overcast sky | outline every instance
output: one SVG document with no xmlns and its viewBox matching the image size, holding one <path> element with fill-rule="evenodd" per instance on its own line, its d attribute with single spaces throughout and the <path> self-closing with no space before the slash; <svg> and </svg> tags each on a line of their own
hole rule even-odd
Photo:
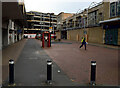
<svg viewBox="0 0 120 88">
<path fill-rule="evenodd" d="M 88 7 L 92 2 L 100 2 L 103 0 L 24 0 L 27 13 L 29 11 L 33 11 L 44 12 L 45 13 L 50 12 L 51 14 L 51 12 L 56 14 L 56 15 L 60 13 L 61 12 L 72 13 L 76 13 L 79 9 L 83 9 Z"/>
</svg>

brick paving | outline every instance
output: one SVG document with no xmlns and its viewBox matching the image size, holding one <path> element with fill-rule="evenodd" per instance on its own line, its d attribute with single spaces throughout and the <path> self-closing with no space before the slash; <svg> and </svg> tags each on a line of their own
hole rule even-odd
<svg viewBox="0 0 120 88">
<path fill-rule="evenodd" d="M 29 40 L 23 39 L 25 40 L 19 41 L 19 42 L 9 46 L 4 49 L 3 50 L 3 81 L 5 81 L 8 77 L 8 62 L 10 58 L 13 58 L 14 59 L 16 64 L 15 67 L 16 71 L 15 73 L 17 74 L 15 78 L 16 78 L 17 85 L 21 86 L 32 86 L 37 86 L 44 85 L 43 82 L 46 78 L 45 73 L 46 75 L 46 68 L 44 69 L 42 69 L 45 65 L 46 67 L 46 59 L 51 59 L 55 62 L 54 65 L 54 72 L 55 78 L 54 76 L 55 84 L 55 85 L 59 86 L 64 85 L 68 86 L 73 85 L 85 85 L 89 83 L 90 75 L 90 61 L 92 60 L 96 60 L 97 62 L 97 76 L 96 81 L 97 85 L 118 85 L 118 51 L 117 49 L 105 48 L 101 46 L 99 47 L 96 45 L 87 45 L 87 49 L 85 52 L 84 47 L 80 49 L 79 46 L 80 45 L 79 42 L 76 42 L 63 40 L 59 43 L 60 42 L 54 42 L 53 40 L 52 47 L 50 48 L 46 48 L 42 49 L 40 40 L 28 39 Z M 60 74 L 56 71 L 61 69 L 61 73 Z M 34 72 L 32 73 L 31 69 L 36 72 Z M 40 60 L 37 59 L 41 57 L 41 60 L 39 59 Z M 22 78 L 24 75 L 24 81 L 23 78 Z M 33 76 L 34 74 L 35 76 L 35 77 Z M 35 80 L 30 80 L 33 79 Z"/>
<path fill-rule="evenodd" d="M 118 50 L 116 49 L 110 49 L 109 47 L 107 48 L 90 45 L 87 45 L 87 49 L 85 52 L 84 47 L 80 49 L 79 46 L 80 44 L 78 42 L 66 41 L 64 40 L 60 42 L 62 42 L 73 43 L 71 44 L 57 44 L 53 43 L 51 48 L 49 48 L 45 49 L 46 52 L 60 68 L 66 73 L 69 77 L 70 78 L 77 82 L 81 84 L 87 84 L 89 83 L 90 75 L 90 62 L 91 60 L 95 60 L 97 63 L 97 70 L 96 83 L 99 85 L 118 85 Z"/>
<path fill-rule="evenodd" d="M 48 59 L 52 60 L 51 59 L 41 47 L 41 46 L 38 41 L 37 41 L 34 39 L 30 39 L 21 41 L 24 43 L 20 45 L 24 45 L 24 47 L 21 46 L 22 49 L 19 52 L 21 53 L 15 53 L 18 55 L 15 55 L 14 54 L 13 52 L 16 52 L 13 50 L 17 50 L 13 48 L 16 47 L 20 48 L 19 47 L 18 45 L 15 44 L 11 46 L 15 46 L 13 47 L 9 46 L 11 47 L 10 51 L 11 49 L 10 57 L 11 55 L 13 56 L 13 55 L 15 56 L 13 57 L 11 58 L 16 58 L 15 61 L 16 62 L 15 65 L 15 82 L 16 86 L 50 86 L 52 85 L 49 85 L 45 83 L 47 79 L 47 61 Z M 74 82 L 70 79 L 68 77 L 58 66 L 57 64 L 53 62 L 53 73 L 52 86 L 77 86 L 79 85 L 78 83 Z M 8 84 L 8 78 L 6 78 L 7 80 L 2 84 L 5 86 L 9 85 Z M 5 66 L 4 69 L 5 71 L 3 72 L 7 72 L 8 67 L 8 66 L 6 67 L 7 69 L 5 69 Z M 5 59 L 7 60 L 6 63 L 10 59 Z M 5 64 L 5 60 L 4 59 L 4 62 Z M 60 70 L 60 72 L 57 71 Z M 7 73 L 6 75 L 8 75 Z M 5 77 L 5 74 L 4 75 Z"/>
<path fill-rule="evenodd" d="M 13 59 L 15 62 L 15 64 L 22 50 L 23 49 L 26 42 L 26 39 L 25 39 L 23 40 L 22 40 L 18 42 L 8 46 L 2 50 L 2 76 L 3 84 L 4 82 L 8 77 L 8 64 L 9 66 L 8 62 L 9 64 L 9 59 Z"/>
</svg>

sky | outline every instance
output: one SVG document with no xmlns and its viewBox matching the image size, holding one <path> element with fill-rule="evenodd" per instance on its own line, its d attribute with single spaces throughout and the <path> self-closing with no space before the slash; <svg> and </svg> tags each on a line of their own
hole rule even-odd
<svg viewBox="0 0 120 88">
<path fill-rule="evenodd" d="M 103 1 L 101 0 L 24 0 L 27 13 L 29 11 L 36 11 L 46 13 L 55 13 L 56 15 L 60 13 L 60 12 L 71 13 L 75 13 L 79 12 L 79 11 L 84 9 L 88 7 L 89 7 L 92 2 L 98 2 L 96 3 Z"/>
</svg>

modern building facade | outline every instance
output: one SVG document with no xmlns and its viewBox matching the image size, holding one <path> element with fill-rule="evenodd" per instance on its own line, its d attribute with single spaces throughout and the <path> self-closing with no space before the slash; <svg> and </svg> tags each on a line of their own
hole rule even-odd
<svg viewBox="0 0 120 88">
<path fill-rule="evenodd" d="M 39 34 L 43 32 L 44 31 L 49 31 L 50 27 L 52 27 L 51 31 L 54 32 L 55 32 L 56 28 L 57 19 L 56 18 L 57 16 L 53 13 L 45 13 L 33 11 L 29 11 L 31 12 L 27 12 L 27 16 L 28 28 L 29 29 L 25 30 L 25 35 L 28 35 L 29 39 L 31 36 L 31 38 L 35 38 L 36 34 Z"/>
<path fill-rule="evenodd" d="M 120 45 L 120 41 L 119 32 L 120 32 L 119 28 L 120 22 L 119 17 L 120 19 L 119 12 L 119 1 L 113 2 L 103 2 L 105 1 L 98 3 L 91 3 L 91 5 L 87 8 L 83 10 L 79 13 L 75 14 L 71 17 L 69 17 L 64 20 L 63 21 L 62 26 L 64 28 L 62 29 L 67 31 L 67 36 L 66 36 L 68 40 L 80 41 L 82 37 L 86 37 L 87 42 L 92 43 L 107 44 L 116 45 Z M 115 3 L 114 5 L 112 4 Z"/>
<path fill-rule="evenodd" d="M 100 23 L 103 27 L 103 28 L 105 31 L 105 35 L 104 39 L 105 37 L 104 43 L 107 44 L 120 45 L 120 1 L 118 0 L 119 1 L 111 2 L 110 3 L 110 8 L 109 19 L 102 21 L 100 21 Z"/>
<path fill-rule="evenodd" d="M 56 37 L 59 39 L 67 39 L 66 34 L 67 36 L 67 32 L 64 30 L 63 29 L 63 21 L 67 18 L 73 16 L 73 13 L 66 13 L 62 12 L 58 14 L 57 17 L 57 32 L 56 32 L 58 36 Z"/>
<path fill-rule="evenodd" d="M 4 47 L 14 43 L 22 39 L 23 39 L 24 33 L 24 27 L 25 27 L 27 26 L 26 15 L 25 7 L 24 2 L 19 2 L 16 0 L 16 2 L 2 2 L 2 47 Z"/>
</svg>

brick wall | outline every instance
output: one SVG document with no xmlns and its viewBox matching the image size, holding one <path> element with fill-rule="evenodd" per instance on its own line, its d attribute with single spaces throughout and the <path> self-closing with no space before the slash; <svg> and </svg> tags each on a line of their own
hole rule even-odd
<svg viewBox="0 0 120 88">
<path fill-rule="evenodd" d="M 88 42 L 92 43 L 96 43 L 103 44 L 104 38 L 103 39 L 104 35 L 103 37 L 104 33 L 104 29 L 103 31 L 102 27 L 95 27 L 91 28 L 88 28 L 87 31 L 87 36 Z M 67 39 L 70 40 L 77 41 L 81 41 L 82 37 L 84 37 L 84 32 L 83 34 L 84 29 L 80 29 L 76 30 L 73 30 L 67 31 Z"/>
<path fill-rule="evenodd" d="M 61 32 L 56 32 L 57 39 L 61 39 Z"/>
<path fill-rule="evenodd" d="M 83 31 L 83 29 L 76 29 L 78 30 L 73 30 L 67 31 L 67 38 L 68 40 L 81 41 L 82 37 L 84 36 Z"/>
<path fill-rule="evenodd" d="M 88 31 L 88 42 L 92 43 L 96 43 L 103 44 L 104 37 L 103 39 L 104 33 L 104 29 L 103 31 L 102 27 L 96 27 L 92 28 L 89 28 Z"/>
</svg>

